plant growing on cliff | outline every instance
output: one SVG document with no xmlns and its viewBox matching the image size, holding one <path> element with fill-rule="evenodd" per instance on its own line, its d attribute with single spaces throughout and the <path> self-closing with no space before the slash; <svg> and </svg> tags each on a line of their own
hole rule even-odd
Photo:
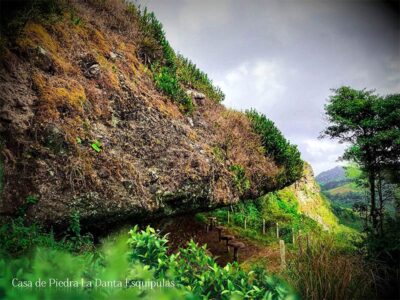
<svg viewBox="0 0 400 300">
<path fill-rule="evenodd" d="M 225 96 L 219 87 L 214 86 L 212 82 L 205 73 L 201 71 L 189 60 L 181 55 L 177 55 L 170 45 L 166 37 L 162 24 L 158 21 L 153 12 L 148 12 L 147 8 L 141 10 L 131 6 L 132 11 L 137 17 L 139 21 L 140 33 L 138 54 L 146 64 L 150 66 L 152 71 L 156 87 L 181 105 L 181 109 L 190 113 L 193 109 L 193 104 L 191 99 L 185 92 L 182 86 L 194 88 L 202 92 L 211 99 L 217 102 L 222 102 Z"/>
<path fill-rule="evenodd" d="M 207 97 L 217 102 L 221 102 L 224 100 L 225 96 L 221 89 L 217 86 L 214 86 L 212 82 L 209 78 L 207 74 L 198 69 L 196 65 L 187 58 L 180 54 L 176 55 L 177 72 L 177 76 L 180 82 L 187 86 L 195 89 L 199 91 L 204 93 Z"/>
<path fill-rule="evenodd" d="M 250 182 L 249 180 L 246 176 L 245 171 L 243 167 L 239 165 L 232 165 L 230 168 L 230 170 L 233 174 L 234 175 L 233 177 L 234 183 L 236 187 L 239 191 L 242 194 L 248 190 L 250 189 Z"/>
<path fill-rule="evenodd" d="M 101 145 L 100 141 L 96 140 L 94 140 L 91 144 L 91 148 L 97 152 L 98 153 L 102 151 Z"/>
<path fill-rule="evenodd" d="M 138 54 L 146 64 L 150 65 L 155 83 L 157 88 L 164 93 L 169 96 L 180 105 L 182 110 L 188 113 L 192 111 L 193 107 L 192 101 L 186 94 L 180 84 L 176 72 L 177 68 L 176 61 L 176 55 L 166 38 L 162 24 L 160 23 L 152 12 L 148 12 L 147 8 L 142 10 L 132 7 L 132 10 L 138 19 L 140 30 L 140 34 Z"/>
<path fill-rule="evenodd" d="M 189 96 L 185 94 L 178 81 L 176 77 L 169 67 L 161 67 L 157 64 L 152 67 L 153 72 L 154 76 L 154 80 L 157 88 L 164 93 L 169 96 L 174 100 L 181 105 L 181 107 L 184 111 L 189 112 L 193 110 L 193 104 Z"/>
<path fill-rule="evenodd" d="M 300 153 L 295 145 L 293 145 L 287 140 L 285 138 L 281 132 L 271 120 L 267 119 L 265 115 L 259 113 L 253 109 L 246 111 L 246 115 L 250 120 L 254 131 L 261 136 L 262 143 L 267 155 L 271 156 L 279 166 L 284 167 L 278 177 L 278 182 L 282 187 L 292 183 L 300 178 L 303 171 L 303 162 L 301 158 Z"/>
</svg>

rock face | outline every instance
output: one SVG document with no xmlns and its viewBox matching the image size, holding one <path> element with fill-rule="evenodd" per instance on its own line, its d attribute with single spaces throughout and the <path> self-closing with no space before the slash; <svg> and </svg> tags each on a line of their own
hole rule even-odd
<svg viewBox="0 0 400 300">
<path fill-rule="evenodd" d="M 324 199 L 321 193 L 320 188 L 315 179 L 313 171 L 310 165 L 305 163 L 304 168 L 303 174 L 302 178 L 297 181 L 292 185 L 288 188 L 292 190 L 299 202 L 299 207 L 300 211 L 306 215 L 320 224 L 326 230 L 332 229 L 338 225 L 337 219 L 332 212 L 330 208 L 329 204 L 326 199 Z"/>
<path fill-rule="evenodd" d="M 195 92 L 192 96 L 202 101 L 202 105 L 197 105 L 192 116 L 185 116 L 171 100 L 156 90 L 150 73 L 137 57 L 135 43 L 137 28 L 123 30 L 107 23 L 111 18 L 100 15 L 110 13 L 91 7 L 87 3 L 76 1 L 74 9 L 84 19 L 81 25 L 72 25 L 67 13 L 55 24 L 27 23 L 22 34 L 11 47 L 2 54 L 0 69 L 0 113 L 1 161 L 4 170 L 3 187 L 0 204 L 0 214 L 10 216 L 26 205 L 27 196 L 38 200 L 29 206 L 27 217 L 46 223 L 64 223 L 72 212 L 78 212 L 84 222 L 100 226 L 130 218 L 138 221 L 157 217 L 213 208 L 234 203 L 241 197 L 256 197 L 275 188 L 275 179 L 278 169 L 273 160 L 265 156 L 258 136 L 252 132 L 249 122 L 243 114 L 228 110 Z M 237 187 L 231 169 L 233 165 L 242 165 L 252 187 L 245 191 Z"/>
</svg>

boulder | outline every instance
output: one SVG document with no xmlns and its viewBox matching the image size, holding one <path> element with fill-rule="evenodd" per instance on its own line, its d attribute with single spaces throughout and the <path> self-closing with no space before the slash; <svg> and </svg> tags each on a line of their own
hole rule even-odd
<svg viewBox="0 0 400 300">
<path fill-rule="evenodd" d="M 53 72 L 54 70 L 54 66 L 53 61 L 48 52 L 43 48 L 39 46 L 30 51 L 30 55 L 32 60 L 33 60 L 34 65 L 39 68 L 46 72 Z"/>
<path fill-rule="evenodd" d="M 195 90 L 188 90 L 187 89 L 186 94 L 192 97 L 193 99 L 197 100 L 201 99 L 205 99 L 206 98 L 205 94 L 202 93 Z"/>
</svg>

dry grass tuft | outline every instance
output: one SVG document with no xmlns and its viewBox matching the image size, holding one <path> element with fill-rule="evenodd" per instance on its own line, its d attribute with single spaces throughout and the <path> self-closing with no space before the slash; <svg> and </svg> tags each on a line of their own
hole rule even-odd
<svg viewBox="0 0 400 300">
<path fill-rule="evenodd" d="M 83 86 L 75 80 L 71 79 L 66 80 L 58 77 L 53 77 L 47 78 L 38 73 L 33 76 L 33 80 L 39 96 L 39 106 L 44 110 L 49 112 L 49 114 L 56 118 L 60 118 L 60 115 L 66 114 L 71 115 L 75 113 L 83 113 L 83 106 L 86 101 L 86 95 Z"/>
<path fill-rule="evenodd" d="M 53 54 L 57 53 L 58 49 L 58 46 L 56 42 L 42 25 L 32 22 L 28 22 L 24 29 L 23 35 L 19 38 L 18 38 L 16 42 L 19 47 L 24 48 L 34 48 L 38 46 L 42 46 L 48 51 L 49 51 Z"/>
<path fill-rule="evenodd" d="M 335 245 L 335 242 L 333 238 L 311 243 L 310 250 L 300 255 L 292 253 L 287 271 L 284 275 L 287 279 L 300 293 L 304 299 L 316 300 L 325 299 L 339 300 L 346 299 L 369 299 L 373 298 L 373 292 L 376 285 L 376 280 L 373 275 L 375 266 L 367 263 L 358 255 L 353 255 L 340 252 Z"/>
</svg>

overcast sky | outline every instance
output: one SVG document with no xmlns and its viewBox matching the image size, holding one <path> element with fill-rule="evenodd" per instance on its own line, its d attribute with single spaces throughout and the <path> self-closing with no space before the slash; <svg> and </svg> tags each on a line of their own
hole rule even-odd
<svg viewBox="0 0 400 300">
<path fill-rule="evenodd" d="M 138 2 L 152 10 L 163 24 L 168 38 L 173 48 L 196 63 L 226 94 L 225 106 L 240 110 L 254 108 L 268 116 L 292 143 L 297 144 L 304 160 L 310 162 L 317 174 L 338 164 L 337 159 L 343 152 L 344 146 L 327 139 L 319 140 L 318 136 L 325 126 L 323 107 L 332 89 L 344 85 L 360 88 L 376 89 L 381 94 L 400 92 L 400 23 L 398 6 L 388 5 L 378 0 L 328 0 L 186 0 L 139 0 Z"/>
</svg>

